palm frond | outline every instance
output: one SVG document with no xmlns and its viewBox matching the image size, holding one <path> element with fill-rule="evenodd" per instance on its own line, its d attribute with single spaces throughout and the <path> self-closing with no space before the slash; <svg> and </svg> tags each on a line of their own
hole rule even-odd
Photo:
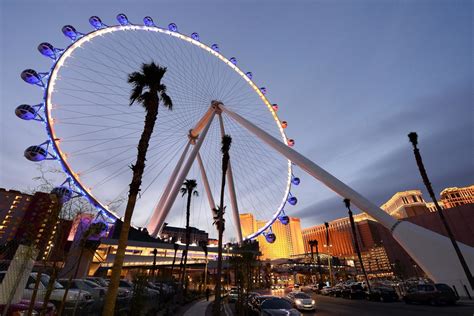
<svg viewBox="0 0 474 316">
<path fill-rule="evenodd" d="M 160 91 L 161 100 L 162 100 L 164 106 L 170 110 L 172 110 L 173 106 L 173 104 L 172 100 L 166 92 Z"/>
</svg>

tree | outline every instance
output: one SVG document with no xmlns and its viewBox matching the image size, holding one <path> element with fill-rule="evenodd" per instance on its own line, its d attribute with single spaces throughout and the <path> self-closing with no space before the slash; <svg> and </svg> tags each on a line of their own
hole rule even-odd
<svg viewBox="0 0 474 316">
<path fill-rule="evenodd" d="M 173 104 L 171 99 L 166 92 L 167 88 L 161 81 L 167 69 L 152 62 L 149 64 L 143 64 L 141 68 L 141 72 L 134 72 L 128 75 L 128 81 L 132 86 L 130 98 L 130 106 L 137 102 L 144 108 L 146 113 L 143 131 L 137 147 L 137 155 L 136 162 L 130 166 L 133 173 L 129 191 L 128 199 L 125 211 L 124 219 L 120 234 L 110 282 L 104 306 L 103 315 L 110 316 L 114 315 L 115 304 L 125 253 L 131 221 L 136 202 L 140 189 L 143 174 L 145 167 L 146 156 L 147 152 L 158 114 L 158 110 L 160 102 L 171 111 Z"/>
<path fill-rule="evenodd" d="M 188 282 L 186 282 L 186 270 L 188 253 L 190 241 L 190 233 L 191 233 L 189 224 L 190 220 L 190 215 L 191 197 L 199 195 L 198 191 L 195 190 L 197 186 L 196 180 L 192 179 L 186 179 L 183 184 L 183 186 L 180 191 L 183 197 L 187 195 L 186 223 L 185 241 L 186 243 L 184 253 L 184 263 L 181 280 L 183 286 L 184 283 L 184 295 L 186 295 Z"/>
<path fill-rule="evenodd" d="M 215 292 L 215 301 L 213 307 L 213 315 L 220 315 L 221 299 L 221 288 L 222 266 L 222 250 L 223 234 L 225 227 L 224 219 L 223 216 L 225 211 L 224 200 L 224 192 L 225 188 L 226 174 L 230 157 L 229 153 L 232 141 L 231 135 L 223 135 L 222 140 L 222 145 L 221 149 L 222 155 L 222 175 L 221 182 L 220 203 L 218 207 L 214 211 L 215 215 L 214 222 L 218 230 L 218 251 L 217 272 L 217 276 Z"/>
<path fill-rule="evenodd" d="M 175 264 L 177 253 L 177 252 L 179 248 L 179 244 L 175 243 L 174 244 L 174 256 L 171 269 L 171 279 L 173 276 L 173 272 Z"/>
<path fill-rule="evenodd" d="M 204 286 L 206 290 L 207 288 L 207 283 L 208 265 L 208 251 L 207 242 L 203 240 L 202 239 L 199 243 L 199 245 L 203 250 L 205 254 L 205 263 L 204 280 Z"/>
<path fill-rule="evenodd" d="M 446 220 L 442 209 L 439 205 L 435 195 L 430 181 L 423 163 L 421 155 L 417 146 L 418 144 L 418 137 L 416 132 L 412 132 L 408 134 L 409 139 L 412 144 L 415 157 L 420 174 L 430 196 L 436 208 L 438 213 L 456 253 L 461 264 L 472 289 L 474 289 L 474 279 L 470 270 L 451 230 L 451 229 Z"/>
</svg>

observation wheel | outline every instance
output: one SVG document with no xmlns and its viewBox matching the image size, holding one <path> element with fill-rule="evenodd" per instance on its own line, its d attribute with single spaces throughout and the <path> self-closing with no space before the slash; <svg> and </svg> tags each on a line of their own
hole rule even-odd
<svg viewBox="0 0 474 316">
<path fill-rule="evenodd" d="M 45 142 L 28 147 L 25 151 L 25 157 L 32 161 L 57 160 L 66 175 L 66 180 L 54 190 L 66 200 L 77 197 L 85 197 L 105 216 L 113 220 L 123 215 L 132 172 L 129 166 L 135 162 L 138 142 L 144 125 L 145 110 L 139 104 L 129 105 L 131 87 L 127 82 L 128 75 L 141 69 L 142 64 L 153 62 L 168 69 L 162 79 L 173 102 L 173 110 L 161 106 L 148 150 L 140 197 L 136 204 L 133 221 L 136 226 L 147 226 L 150 234 L 158 236 L 165 222 L 177 223 L 185 202 L 177 196 L 184 177 L 197 179 L 200 198 L 193 200 L 195 214 L 190 226 L 209 228 L 212 222 L 211 211 L 218 203 L 221 184 L 221 141 L 223 134 L 231 135 L 230 163 L 225 194 L 226 214 L 226 231 L 234 233 L 238 240 L 255 238 L 263 233 L 270 244 L 276 240 L 270 226 L 277 220 L 288 225 L 289 219 L 286 213 L 298 200 L 291 193 L 291 185 L 298 185 L 301 180 L 293 174 L 291 162 L 239 124 L 228 114 L 228 110 L 240 116 L 292 148 L 295 142 L 284 134 L 288 123 L 277 116 L 278 106 L 267 99 L 267 89 L 256 84 L 252 73 L 243 71 L 234 56 L 225 57 L 217 44 L 205 45 L 197 32 L 188 36 L 179 32 L 176 24 L 171 23 L 165 28 L 157 26 L 150 17 L 145 17 L 142 25 L 132 24 L 124 14 L 117 15 L 118 24 L 109 26 L 95 16 L 88 19 L 93 28 L 90 33 L 82 33 L 69 25 L 63 27 L 62 32 L 71 42 L 65 49 L 59 49 L 48 43 L 41 43 L 38 47 L 39 52 L 52 60 L 52 68 L 46 72 L 37 72 L 29 68 L 20 74 L 23 80 L 44 90 L 43 101 L 35 105 L 24 104 L 17 107 L 16 114 L 22 119 L 44 122 L 47 134 Z M 256 228 L 242 237 L 239 214 L 251 213 L 259 220 Z"/>
</svg>

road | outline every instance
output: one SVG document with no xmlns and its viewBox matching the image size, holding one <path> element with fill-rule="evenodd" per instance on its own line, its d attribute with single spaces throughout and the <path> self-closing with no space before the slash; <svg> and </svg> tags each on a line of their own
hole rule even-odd
<svg viewBox="0 0 474 316">
<path fill-rule="evenodd" d="M 393 302 L 389 303 L 375 302 L 363 300 L 352 300 L 340 298 L 329 297 L 306 292 L 312 296 L 316 302 L 316 312 L 303 312 L 304 316 L 314 315 L 323 316 L 340 316 L 352 315 L 359 316 L 421 316 L 425 315 L 436 316 L 474 316 L 474 304 L 464 304 L 460 303 L 454 306 L 440 306 L 418 305 L 408 305 L 402 302 Z M 284 290 L 272 291 L 262 291 L 262 294 L 279 296 L 283 296 L 287 294 L 289 290 Z"/>
</svg>

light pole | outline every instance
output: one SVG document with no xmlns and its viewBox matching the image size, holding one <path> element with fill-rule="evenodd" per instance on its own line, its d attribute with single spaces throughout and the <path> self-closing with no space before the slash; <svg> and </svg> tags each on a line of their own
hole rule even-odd
<svg viewBox="0 0 474 316">
<path fill-rule="evenodd" d="M 458 257 L 460 263 L 464 271 L 472 289 L 474 289 L 474 279 L 470 270 L 451 230 L 451 229 L 446 220 L 442 209 L 439 205 L 434 193 L 433 189 L 422 160 L 421 155 L 417 146 L 418 144 L 418 138 L 417 133 L 413 132 L 408 134 L 409 139 L 412 144 L 415 157 L 422 179 L 433 202 L 436 208 L 445 229 Z"/>
<path fill-rule="evenodd" d="M 327 222 L 324 223 L 326 230 L 326 244 L 328 256 L 328 263 L 329 281 L 330 285 L 334 284 L 333 283 L 333 279 L 331 265 L 331 261 L 330 246 L 331 246 L 329 242 L 329 223 Z"/>
</svg>

